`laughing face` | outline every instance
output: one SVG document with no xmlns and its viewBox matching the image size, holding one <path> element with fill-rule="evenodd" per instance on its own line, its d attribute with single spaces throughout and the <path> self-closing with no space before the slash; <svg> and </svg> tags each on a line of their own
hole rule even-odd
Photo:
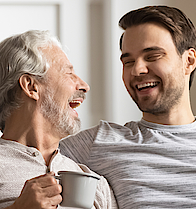
<svg viewBox="0 0 196 209">
<path fill-rule="evenodd" d="M 52 125 L 55 130 L 59 133 L 62 138 L 70 134 L 76 133 L 80 128 L 80 120 L 77 113 L 74 108 L 75 108 L 81 104 L 85 98 L 85 93 L 89 90 L 89 86 L 76 75 L 71 64 L 66 56 L 63 52 L 59 47 L 53 46 L 50 50 L 46 49 L 47 50 L 42 50 L 50 66 L 47 75 L 46 81 L 43 85 L 42 96 L 40 107 L 40 110 L 43 115 Z"/>
<path fill-rule="evenodd" d="M 144 112 L 154 114 L 164 114 L 169 112 L 174 107 L 182 101 L 185 87 L 185 76 L 183 68 L 184 64 L 183 57 L 178 54 L 169 31 L 158 25 L 150 23 L 130 27 L 125 31 L 122 44 L 122 51 L 121 60 L 123 64 L 123 81 L 129 93 L 140 109 Z"/>
</svg>

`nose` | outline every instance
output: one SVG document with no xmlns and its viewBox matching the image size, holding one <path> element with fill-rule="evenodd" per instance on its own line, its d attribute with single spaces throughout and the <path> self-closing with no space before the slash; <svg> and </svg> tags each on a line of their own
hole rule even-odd
<svg viewBox="0 0 196 209">
<path fill-rule="evenodd" d="M 77 87 L 77 90 L 83 91 L 85 93 L 89 91 L 90 89 L 89 85 L 80 78 L 78 76 L 78 83 L 76 89 Z"/>
<path fill-rule="evenodd" d="M 132 68 L 132 72 L 131 70 L 132 75 L 136 76 L 140 76 L 144 74 L 147 74 L 148 73 L 148 69 L 144 60 L 140 59 L 137 59 L 134 63 L 133 67 Z"/>
</svg>

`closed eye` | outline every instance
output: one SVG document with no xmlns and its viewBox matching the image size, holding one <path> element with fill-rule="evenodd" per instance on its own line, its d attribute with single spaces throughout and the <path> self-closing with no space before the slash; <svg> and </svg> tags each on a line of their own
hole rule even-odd
<svg viewBox="0 0 196 209">
<path fill-rule="evenodd" d="M 145 58 L 146 61 L 151 62 L 156 61 L 160 59 L 165 55 L 161 53 L 162 54 L 159 54 L 147 55 Z"/>
<path fill-rule="evenodd" d="M 135 62 L 134 60 L 126 60 L 121 62 L 124 64 L 122 65 L 126 67 L 133 66 Z"/>
</svg>

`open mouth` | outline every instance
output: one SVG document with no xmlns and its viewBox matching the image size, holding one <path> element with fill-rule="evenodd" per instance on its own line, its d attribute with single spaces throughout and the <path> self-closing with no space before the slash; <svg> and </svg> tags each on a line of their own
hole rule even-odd
<svg viewBox="0 0 196 209">
<path fill-rule="evenodd" d="M 141 84 L 137 85 L 136 84 L 136 88 L 140 91 L 144 89 L 151 88 L 157 87 L 156 86 L 160 83 L 158 82 L 148 82 L 146 83 Z"/>
<path fill-rule="evenodd" d="M 73 109 L 76 108 L 80 106 L 82 102 L 77 100 L 71 100 L 73 101 L 69 102 L 69 106 Z"/>
</svg>

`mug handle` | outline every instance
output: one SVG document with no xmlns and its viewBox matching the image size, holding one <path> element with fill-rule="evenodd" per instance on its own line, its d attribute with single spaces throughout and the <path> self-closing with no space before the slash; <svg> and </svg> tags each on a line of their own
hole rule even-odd
<svg viewBox="0 0 196 209">
<path fill-rule="evenodd" d="M 55 179 L 60 180 L 61 180 L 61 177 L 59 176 L 54 176 Z"/>
</svg>

